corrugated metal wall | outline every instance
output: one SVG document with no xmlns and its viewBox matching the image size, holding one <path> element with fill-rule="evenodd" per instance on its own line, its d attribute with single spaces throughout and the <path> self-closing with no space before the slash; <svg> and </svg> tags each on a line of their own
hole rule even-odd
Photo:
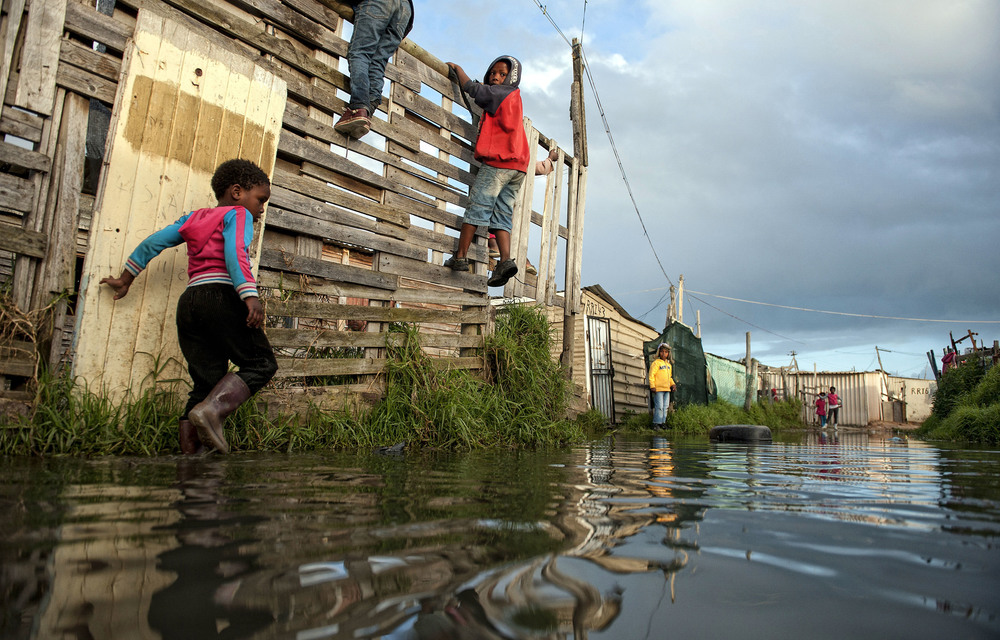
<svg viewBox="0 0 1000 640">
<path fill-rule="evenodd" d="M 862 426 L 881 419 L 881 409 L 880 374 L 876 372 L 838 372 L 786 372 L 785 377 L 789 388 L 785 390 L 788 395 L 801 397 L 804 403 L 803 418 L 808 424 L 818 424 L 814 403 L 820 391 L 829 392 L 830 386 L 835 387 L 841 400 L 841 407 L 839 413 L 839 424 L 845 426 Z M 761 387 L 766 389 L 775 388 L 780 390 L 784 388 L 781 374 L 775 370 L 761 374 Z"/>
</svg>

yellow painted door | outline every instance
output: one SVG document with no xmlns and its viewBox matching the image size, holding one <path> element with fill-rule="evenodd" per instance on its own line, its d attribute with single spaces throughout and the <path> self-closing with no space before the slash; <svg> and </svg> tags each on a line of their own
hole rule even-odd
<svg viewBox="0 0 1000 640">
<path fill-rule="evenodd" d="M 188 391 L 186 367 L 176 339 L 175 303 L 187 284 L 185 245 L 164 251 L 139 275 L 125 298 L 114 302 L 111 289 L 98 283 L 104 276 L 119 276 L 128 255 L 144 238 L 192 210 L 217 204 L 209 184 L 216 165 L 237 156 L 257 162 L 270 176 L 273 168 L 286 99 L 286 83 L 245 56 L 226 49 L 177 23 L 147 11 L 139 11 L 133 43 L 127 50 L 109 132 L 109 145 L 94 212 L 89 249 L 85 260 L 77 325 L 73 374 L 93 391 L 107 393 L 116 401 L 154 385 L 175 385 L 179 393 Z M 255 233 L 259 239 L 265 222 L 262 216 Z"/>
</svg>

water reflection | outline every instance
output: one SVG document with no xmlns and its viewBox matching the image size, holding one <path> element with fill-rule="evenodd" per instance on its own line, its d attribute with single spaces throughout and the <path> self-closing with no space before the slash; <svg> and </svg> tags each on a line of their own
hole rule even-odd
<svg viewBox="0 0 1000 640">
<path fill-rule="evenodd" d="M 89 461 L 9 461 L 0 498 L 11 517 L 2 529 L 3 637 L 188 638 L 637 638 L 676 635 L 746 635 L 748 616 L 764 628 L 790 624 L 800 636 L 823 638 L 908 632 L 919 637 L 991 637 L 1000 631 L 995 544 L 1000 530 L 1000 453 L 989 451 L 942 451 L 925 443 L 841 429 L 758 446 L 612 437 L 573 450 L 535 453 L 415 454 L 399 459 L 352 455 Z"/>
</svg>

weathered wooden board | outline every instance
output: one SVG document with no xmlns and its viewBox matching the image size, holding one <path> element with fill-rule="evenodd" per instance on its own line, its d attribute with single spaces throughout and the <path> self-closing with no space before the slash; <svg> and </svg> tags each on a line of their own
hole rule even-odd
<svg viewBox="0 0 1000 640">
<path fill-rule="evenodd" d="M 36 151 L 32 151 L 19 146 L 2 141 L 0 141 L 0 163 L 6 163 L 27 169 L 44 172 L 49 172 L 51 165 L 51 159 L 46 155 Z"/>
<path fill-rule="evenodd" d="M 41 140 L 42 129 L 45 121 L 41 117 L 5 105 L 0 120 L 0 133 L 9 134 L 37 144 Z"/>
<path fill-rule="evenodd" d="M 381 373 L 389 361 L 384 359 L 372 358 L 301 358 L 279 357 L 276 378 L 308 376 L 361 375 Z M 432 360 L 433 365 L 442 369 L 478 369 L 482 367 L 482 359 L 477 357 L 460 357 L 458 358 L 436 358 Z"/>
<path fill-rule="evenodd" d="M 279 348 L 283 347 L 290 348 L 361 347 L 378 348 L 400 343 L 403 338 L 401 333 L 379 333 L 360 331 L 344 331 L 316 329 L 291 329 L 269 328 L 267 334 L 272 346 Z M 423 347 L 439 347 L 472 348 L 483 346 L 484 338 L 480 335 L 464 335 L 456 332 L 451 334 L 437 333 L 421 333 L 420 342 Z"/>
<path fill-rule="evenodd" d="M 395 290 L 398 286 L 398 278 L 390 274 L 384 274 L 348 265 L 339 264 L 273 249 L 267 248 L 262 251 L 260 258 L 260 265 L 274 270 L 278 270 L 321 277 L 326 279 L 365 285 L 382 289 Z"/>
<path fill-rule="evenodd" d="M 353 284 L 313 278 L 304 275 L 286 274 L 261 269 L 259 279 L 260 285 L 282 291 L 300 292 L 333 297 L 352 297 L 364 299 L 378 300 L 391 303 L 417 303 L 450 304 L 465 306 L 486 306 L 490 303 L 487 298 L 479 294 L 463 292 L 459 289 L 440 287 L 436 289 L 418 288 L 410 286 L 398 288 L 394 290 L 379 290 Z M 401 283 L 408 281 L 401 279 Z"/>
<path fill-rule="evenodd" d="M 329 320 L 343 319 L 348 320 L 352 319 L 382 322 L 397 322 L 418 323 L 422 322 L 483 323 L 486 319 L 485 311 L 483 307 L 456 310 L 350 305 L 327 302 L 303 300 L 295 300 L 283 301 L 272 299 L 266 301 L 265 312 L 271 316 L 310 318 Z"/>
<path fill-rule="evenodd" d="M 32 211 L 35 205 L 35 189 L 31 181 L 6 173 L 0 173 L 0 208 L 25 213 Z"/>
<path fill-rule="evenodd" d="M 109 288 L 98 285 L 101 277 L 120 274 L 127 256 L 143 238 L 191 210 L 216 203 L 208 183 L 219 162 L 236 156 L 252 159 L 268 172 L 273 165 L 285 99 L 285 83 L 247 59 L 217 45 L 181 25 L 150 12 L 139 11 L 133 46 L 126 48 L 122 82 L 115 101 L 106 166 L 92 221 L 90 249 L 85 262 L 74 371 L 94 389 L 102 387 L 114 397 L 143 387 L 156 379 L 185 377 L 174 326 L 176 300 L 186 286 L 186 257 L 182 246 L 164 252 L 138 277 L 126 299 L 114 302 Z"/>
<path fill-rule="evenodd" d="M 32 62 L 21 65 L 14 104 L 27 110 L 46 115 L 52 115 L 55 104 L 56 86 L 54 80 L 58 66 L 60 45 L 67 4 L 67 0 L 32 0 L 29 4 L 26 28 L 21 55 L 23 60 Z"/>
<path fill-rule="evenodd" d="M 0 227 L 0 248 L 17 254 L 40 258 L 45 256 L 47 237 L 44 233 L 27 230 L 9 225 L 3 223 Z"/>
</svg>

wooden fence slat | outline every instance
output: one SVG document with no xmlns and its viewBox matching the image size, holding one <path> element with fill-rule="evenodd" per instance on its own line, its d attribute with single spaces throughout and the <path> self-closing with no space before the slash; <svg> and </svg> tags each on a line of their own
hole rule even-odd
<svg viewBox="0 0 1000 640">
<path fill-rule="evenodd" d="M 35 201 L 35 189 L 32 182 L 7 173 L 0 173 L 0 208 L 26 213 L 30 212 L 34 209 Z"/>
<path fill-rule="evenodd" d="M 375 289 L 354 284 L 324 280 L 296 274 L 288 274 L 262 269 L 258 281 L 258 285 L 282 291 L 291 291 L 333 297 L 351 297 L 397 303 L 453 304 L 467 306 L 488 306 L 489 300 L 482 295 L 453 289 L 400 288 L 393 290 Z"/>
<path fill-rule="evenodd" d="M 26 149 L 22 147 L 0 140 L 0 163 L 7 163 L 27 169 L 44 172 L 48 172 L 51 167 L 51 159 L 43 153 Z"/>
<path fill-rule="evenodd" d="M 403 340 L 403 335 L 398 333 L 381 333 L 361 331 L 345 331 L 329 330 L 268 328 L 266 332 L 271 345 L 278 348 L 284 347 L 293 348 L 316 347 L 314 348 L 333 347 L 343 348 L 348 347 L 382 348 L 390 344 L 397 344 Z M 421 333 L 419 339 L 422 347 L 462 348 L 470 348 L 483 347 L 483 335 L 476 335 Z"/>
<path fill-rule="evenodd" d="M 324 239 L 333 239 L 337 242 L 356 246 L 371 250 L 386 252 L 415 259 L 426 259 L 427 249 L 377 234 L 327 222 L 299 214 L 270 207 L 267 222 L 269 229 L 279 229 Z"/>
<path fill-rule="evenodd" d="M 44 258 L 48 239 L 46 234 L 4 224 L 0 226 L 0 249 L 35 258 Z"/>
<path fill-rule="evenodd" d="M 279 379 L 292 377 L 307 376 L 366 375 L 381 373 L 390 360 L 385 359 L 369 358 L 297 358 L 277 357 L 278 369 L 275 377 Z M 431 358 L 432 365 L 439 369 L 477 369 L 482 367 L 483 363 L 482 358 L 476 357 L 464 357 L 448 358 Z"/>
<path fill-rule="evenodd" d="M 64 27 L 70 32 L 96 41 L 117 52 L 124 52 L 127 43 L 134 33 L 132 27 L 97 11 L 94 7 L 76 2 L 68 2 L 66 9 L 65 22 Z"/>
<path fill-rule="evenodd" d="M 113 105 L 117 91 L 117 83 L 75 66 L 68 64 L 60 64 L 55 80 L 57 85 L 73 92 L 99 100 L 109 105 Z"/>
<path fill-rule="evenodd" d="M 6 99 L 6 90 L 12 67 L 12 59 L 18 33 L 21 27 L 25 6 L 25 0 L 11 0 L 7 5 L 7 15 L 4 32 L 0 36 L 2 45 L 0 52 L 0 86 L 5 90 L 2 102 Z"/>
<path fill-rule="evenodd" d="M 312 275 L 329 279 L 392 290 L 398 288 L 398 277 L 367 270 L 347 265 L 342 265 L 326 261 L 288 253 L 273 249 L 263 248 L 261 252 L 260 266 L 272 269 Z"/>
<path fill-rule="evenodd" d="M 55 105 L 56 85 L 55 80 L 58 63 L 60 45 L 68 0 L 33 0 L 30 4 L 21 55 L 23 60 L 32 62 L 21 66 L 14 101 L 15 105 L 34 112 L 51 116 Z"/>
<path fill-rule="evenodd" d="M 432 264 L 426 262 L 410 260 L 405 258 L 383 254 L 379 256 L 379 268 L 380 272 L 396 274 L 432 282 L 438 282 L 471 290 L 486 292 L 486 276 L 470 272 L 452 271 L 446 267 Z"/>
<path fill-rule="evenodd" d="M 4 105 L 2 115 L 0 119 L 0 133 L 9 134 L 34 143 L 40 143 L 42 135 L 42 130 L 45 120 L 39 116 Z"/>
<path fill-rule="evenodd" d="M 452 310 L 374 306 L 349 305 L 325 302 L 302 300 L 291 300 L 285 301 L 270 299 L 265 302 L 265 314 L 275 317 L 288 317 L 311 318 L 327 320 L 363 320 L 377 322 L 407 322 L 411 323 L 430 322 L 462 323 L 473 324 L 486 322 L 485 310 L 481 307 L 459 310 Z"/>
</svg>

